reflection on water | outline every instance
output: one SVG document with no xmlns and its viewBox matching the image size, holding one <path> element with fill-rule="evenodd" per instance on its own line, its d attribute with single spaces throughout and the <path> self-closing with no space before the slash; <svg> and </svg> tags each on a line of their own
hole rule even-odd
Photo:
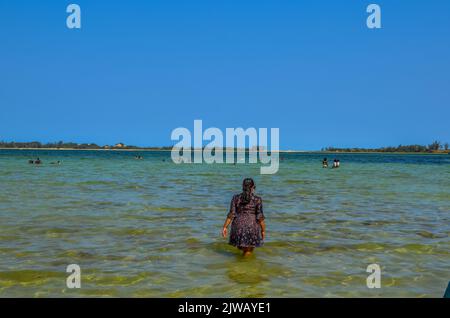
<svg viewBox="0 0 450 318">
<path fill-rule="evenodd" d="M 321 169 L 322 154 L 285 154 L 277 175 L 260 175 L 258 165 L 174 165 L 168 152 L 140 152 L 144 160 L 134 160 L 135 152 L 67 151 L 17 151 L 0 151 L 0 292 L 1 297 L 33 296 L 40 297 L 111 297 L 221 297 L 369 297 L 376 296 L 441 297 L 450 279 L 448 267 L 450 260 L 450 155 L 339 154 L 341 169 Z M 253 256 L 246 258 L 219 236 L 231 197 L 239 191 L 241 180 L 248 175 L 255 178 L 258 193 L 263 197 L 267 226 L 267 237 L 264 247 L 257 249 Z M 66 289 L 66 265 L 78 263 L 82 269 L 82 288 L 77 290 Z M 382 288 L 377 290 L 366 288 L 367 264 L 378 263 L 382 270 Z M 27 164 L 27 160 L 39 156 L 45 164 L 38 167 Z M 61 166 L 45 165 L 54 160 L 62 160 Z"/>
</svg>

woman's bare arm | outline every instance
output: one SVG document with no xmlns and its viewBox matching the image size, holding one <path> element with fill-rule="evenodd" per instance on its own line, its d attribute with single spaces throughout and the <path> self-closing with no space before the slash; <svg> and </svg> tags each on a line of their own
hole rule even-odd
<svg viewBox="0 0 450 318">
<path fill-rule="evenodd" d="M 222 235 L 225 238 L 227 235 L 227 229 L 229 225 L 232 221 L 232 219 L 231 218 L 227 218 L 223 226 Z"/>
<path fill-rule="evenodd" d="M 265 230 L 266 226 L 265 225 L 265 221 L 263 220 L 262 219 L 259 223 L 261 227 L 262 240 L 263 239 L 265 238 Z"/>
</svg>

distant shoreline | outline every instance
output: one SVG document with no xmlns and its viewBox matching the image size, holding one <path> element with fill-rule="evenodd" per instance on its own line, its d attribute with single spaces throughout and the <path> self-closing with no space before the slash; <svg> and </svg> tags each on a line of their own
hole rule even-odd
<svg viewBox="0 0 450 318">
<path fill-rule="evenodd" d="M 416 154 L 434 155 L 445 154 L 449 154 L 450 152 L 449 151 L 445 151 L 425 152 L 405 152 L 397 151 L 399 152 L 373 151 L 357 151 L 351 152 L 353 151 L 347 152 L 343 152 L 345 151 L 340 152 L 324 151 L 319 151 L 316 153 L 331 154 L 372 154 L 370 153 L 379 154 L 411 154 L 409 155 Z"/>
<path fill-rule="evenodd" d="M 88 148 L 84 149 L 76 148 L 0 148 L 0 150 L 41 150 L 62 151 L 130 151 L 128 152 L 137 151 L 171 151 L 171 149 L 151 149 L 147 148 L 137 149 L 127 149 L 111 148 L 105 149 L 101 148 L 101 149 L 94 148 L 90 149 Z"/>
<path fill-rule="evenodd" d="M 450 154 L 449 151 L 418 152 L 394 152 L 372 151 L 324 151 L 290 150 L 281 150 L 277 153 L 298 153 L 321 154 L 331 154 L 335 155 L 342 154 L 400 154 L 411 155 L 415 154 L 430 155 L 435 155 Z M 108 149 L 90 149 L 68 148 L 0 148 L 0 150 L 30 150 L 37 151 L 41 150 L 46 151 L 105 151 L 128 152 L 171 152 L 173 149 L 151 149 L 147 148 L 129 149 L 110 148 Z M 192 151 L 202 151 L 195 149 Z"/>
</svg>

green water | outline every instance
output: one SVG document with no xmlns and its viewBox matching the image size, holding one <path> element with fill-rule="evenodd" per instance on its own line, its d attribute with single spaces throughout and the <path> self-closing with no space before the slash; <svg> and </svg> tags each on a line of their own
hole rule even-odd
<svg viewBox="0 0 450 318">
<path fill-rule="evenodd" d="M 442 297 L 450 277 L 450 155 L 340 154 L 341 169 L 321 169 L 322 154 L 284 154 L 277 175 L 259 175 L 259 165 L 241 165 L 173 164 L 168 152 L 141 152 L 145 160 L 133 160 L 137 153 L 127 152 L 1 150 L 0 158 L 0 297 L 216 297 Z M 219 235 L 232 195 L 239 192 L 242 179 L 248 176 L 255 177 L 258 194 L 262 196 L 267 227 L 266 243 L 252 257 L 245 259 Z M 80 289 L 67 289 L 66 284 L 66 265 L 76 263 L 82 268 L 82 285 Z M 366 285 L 366 267 L 374 262 L 381 266 L 381 289 L 368 289 Z M 41 166 L 28 165 L 27 160 L 39 156 L 45 163 Z M 62 160 L 61 166 L 48 165 L 54 160 Z"/>
</svg>

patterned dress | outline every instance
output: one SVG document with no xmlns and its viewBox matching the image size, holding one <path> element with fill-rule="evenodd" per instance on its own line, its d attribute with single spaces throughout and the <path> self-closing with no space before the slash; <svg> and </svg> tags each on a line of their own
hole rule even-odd
<svg viewBox="0 0 450 318">
<path fill-rule="evenodd" d="M 259 222 L 265 219 L 263 212 L 262 199 L 258 196 L 252 194 L 250 201 L 246 204 L 241 201 L 241 195 L 234 195 L 230 205 L 230 209 L 228 216 L 232 221 L 231 225 L 230 238 L 229 244 L 238 247 L 258 247 L 263 245 L 263 242 L 261 234 L 261 228 Z"/>
</svg>

